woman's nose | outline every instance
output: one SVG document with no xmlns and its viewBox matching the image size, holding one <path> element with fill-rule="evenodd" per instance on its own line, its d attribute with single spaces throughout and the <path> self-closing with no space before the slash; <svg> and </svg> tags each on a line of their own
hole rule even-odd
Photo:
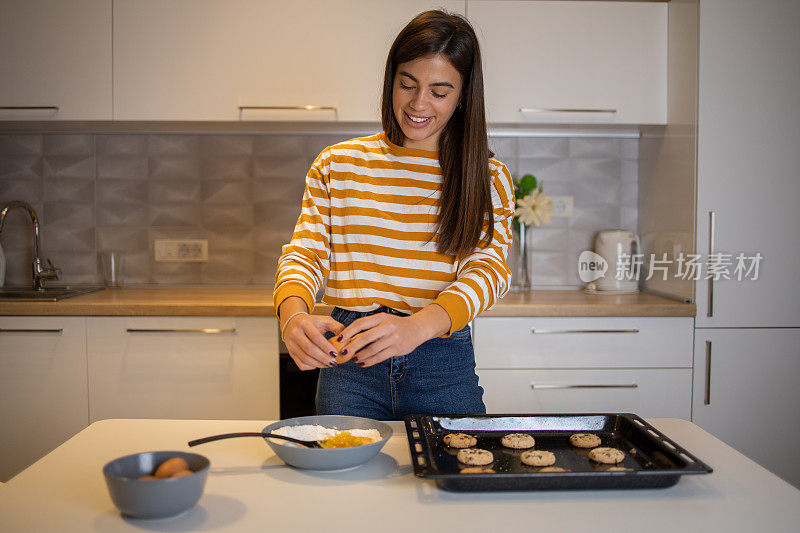
<svg viewBox="0 0 800 533">
<path fill-rule="evenodd" d="M 423 91 L 418 91 L 414 96 L 411 101 L 411 107 L 415 109 L 420 109 L 425 106 L 424 95 Z"/>
</svg>

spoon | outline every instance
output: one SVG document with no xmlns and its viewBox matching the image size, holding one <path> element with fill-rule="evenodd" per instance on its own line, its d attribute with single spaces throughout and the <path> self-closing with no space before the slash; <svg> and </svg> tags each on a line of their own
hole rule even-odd
<svg viewBox="0 0 800 533">
<path fill-rule="evenodd" d="M 285 440 L 299 444 L 309 448 L 322 448 L 319 441 L 307 441 L 272 433 L 256 432 L 239 432 L 237 433 L 233 433 L 221 434 L 193 440 L 187 443 L 189 447 L 192 447 L 201 444 L 223 439 L 241 437 L 265 437 Z"/>
</svg>

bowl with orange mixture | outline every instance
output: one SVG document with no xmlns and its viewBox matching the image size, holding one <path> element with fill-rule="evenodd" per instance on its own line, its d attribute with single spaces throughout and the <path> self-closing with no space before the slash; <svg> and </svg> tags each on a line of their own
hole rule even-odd
<svg viewBox="0 0 800 533">
<path fill-rule="evenodd" d="M 306 440 L 320 440 L 323 448 L 308 448 L 289 442 L 265 437 L 265 440 L 279 458 L 289 465 L 299 468 L 314 470 L 335 470 L 353 467 L 367 462 L 377 455 L 392 435 L 392 428 L 384 422 L 366 418 L 336 415 L 318 415 L 288 419 L 275 422 L 265 427 L 262 432 L 283 434 Z"/>
</svg>

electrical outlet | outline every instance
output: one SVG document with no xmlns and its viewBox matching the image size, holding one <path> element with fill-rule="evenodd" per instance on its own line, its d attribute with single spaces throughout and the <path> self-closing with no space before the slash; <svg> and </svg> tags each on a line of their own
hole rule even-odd
<svg viewBox="0 0 800 533">
<path fill-rule="evenodd" d="M 208 240 L 204 239 L 156 239 L 154 242 L 154 253 L 156 262 L 204 262 L 208 261 Z"/>
<path fill-rule="evenodd" d="M 551 196 L 551 200 L 554 206 L 552 213 L 553 217 L 558 217 L 569 218 L 573 216 L 573 212 L 574 204 L 572 196 Z"/>
</svg>

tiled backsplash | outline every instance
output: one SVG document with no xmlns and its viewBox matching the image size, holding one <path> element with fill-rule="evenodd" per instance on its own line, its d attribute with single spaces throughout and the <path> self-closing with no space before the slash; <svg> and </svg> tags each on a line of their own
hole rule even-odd
<svg viewBox="0 0 800 533">
<path fill-rule="evenodd" d="M 338 134 L 36 134 L 0 134 L 0 206 L 11 200 L 26 200 L 40 216 L 43 255 L 63 270 L 62 283 L 97 283 L 102 281 L 97 254 L 108 249 L 126 252 L 125 284 L 272 284 L 281 246 L 289 239 L 299 211 L 306 172 L 318 153 L 326 146 L 353 136 Z M 531 172 L 543 181 L 546 194 L 574 196 L 574 217 L 553 219 L 552 224 L 529 232 L 533 253 L 533 282 L 535 287 L 580 285 L 576 267 L 578 253 L 591 248 L 593 236 L 598 230 L 621 227 L 635 230 L 637 221 L 637 140 L 628 138 L 576 137 L 493 137 L 489 140 L 497 158 L 507 164 L 515 176 Z M 30 220 L 22 210 L 12 210 L 0 238 L 8 262 L 6 285 L 29 284 L 32 247 Z M 153 243 L 156 238 L 208 239 L 209 261 L 202 263 L 154 262 Z"/>
</svg>

